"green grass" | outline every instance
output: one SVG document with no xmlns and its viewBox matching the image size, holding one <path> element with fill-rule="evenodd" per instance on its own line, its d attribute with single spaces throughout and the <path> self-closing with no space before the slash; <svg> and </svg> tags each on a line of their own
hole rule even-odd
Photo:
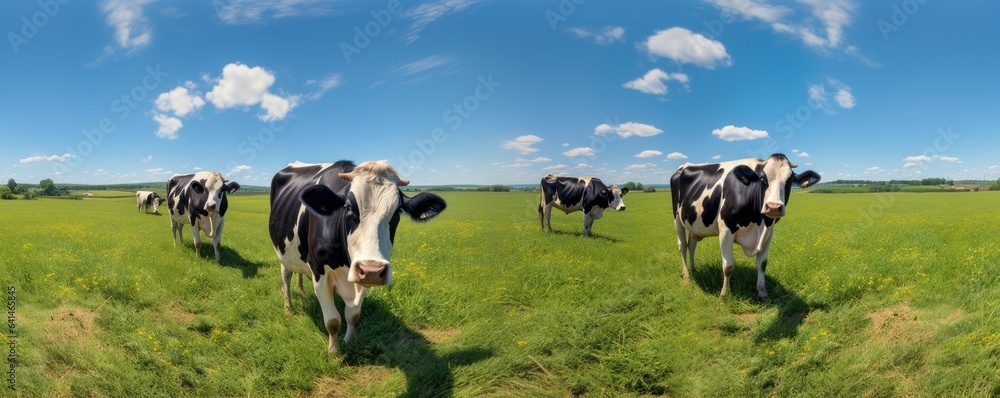
<svg viewBox="0 0 1000 398">
<path fill-rule="evenodd" d="M 540 232 L 536 193 L 444 192 L 449 209 L 429 223 L 402 222 L 393 259 L 396 285 L 372 289 L 364 305 L 358 336 L 341 356 L 328 356 L 320 311 L 307 282 L 308 299 L 293 293 L 294 316 L 283 314 L 278 264 L 267 235 L 268 196 L 233 196 L 227 217 L 222 264 L 215 264 L 210 246 L 196 258 L 187 228 L 185 247 L 173 247 L 166 215 L 137 214 L 133 198 L 90 198 L 79 201 L 0 201 L 0 276 L 17 290 L 17 383 L 22 395 L 168 396 L 301 395 L 364 396 L 645 396 L 987 396 L 1000 394 L 999 247 L 1000 194 L 991 192 L 963 195 L 871 194 L 820 195 L 796 192 L 775 234 L 767 280 L 771 302 L 757 302 L 753 260 L 738 253 L 730 297 L 719 300 L 722 277 L 717 239 L 707 239 L 698 246 L 697 266 L 690 285 L 683 285 L 667 192 L 629 194 L 627 212 L 609 212 L 594 224 L 594 238 L 581 238 L 582 214 L 553 214 L 553 234 Z"/>
</svg>

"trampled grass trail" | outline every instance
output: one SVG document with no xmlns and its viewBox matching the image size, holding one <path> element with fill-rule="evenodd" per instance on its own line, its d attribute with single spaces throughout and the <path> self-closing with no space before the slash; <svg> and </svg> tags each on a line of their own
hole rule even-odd
<svg viewBox="0 0 1000 398">
<path fill-rule="evenodd" d="M 697 265 L 690 285 L 683 284 L 667 193 L 629 193 L 626 212 L 608 212 L 594 226 L 595 237 L 581 238 L 582 214 L 553 214 L 551 235 L 540 231 L 536 193 L 444 192 L 449 209 L 429 223 L 402 222 L 392 260 L 396 285 L 372 289 L 364 304 L 358 337 L 341 356 L 328 356 L 319 307 L 307 281 L 305 298 L 293 293 L 294 316 L 283 313 L 278 264 L 267 233 L 268 196 L 233 196 L 226 220 L 221 265 L 214 262 L 210 245 L 196 258 L 187 228 L 183 248 L 172 245 L 167 215 L 137 214 L 133 198 L 90 198 L 83 200 L 0 201 L 0 283 L 16 288 L 17 393 L 26 396 L 79 395 L 112 396 L 638 396 L 995 396 L 1000 394 L 1000 242 L 1000 194 L 991 192 L 960 194 L 792 194 L 787 216 L 778 224 L 767 273 L 770 303 L 756 301 L 753 260 L 738 253 L 730 298 L 719 300 L 722 278 L 718 240 L 706 239 L 698 246 Z"/>
</svg>

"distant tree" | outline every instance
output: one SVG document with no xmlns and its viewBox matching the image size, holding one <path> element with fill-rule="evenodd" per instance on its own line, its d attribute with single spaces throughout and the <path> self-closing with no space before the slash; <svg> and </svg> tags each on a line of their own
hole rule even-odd
<svg viewBox="0 0 1000 398">
<path fill-rule="evenodd" d="M 642 191 L 648 193 L 652 193 L 656 192 L 656 189 L 653 187 L 647 187 Z"/>
<path fill-rule="evenodd" d="M 1000 179 L 999 179 L 991 185 L 989 189 L 989 190 L 993 191 L 1000 190 Z"/>
<path fill-rule="evenodd" d="M 641 191 L 644 189 L 643 184 L 635 182 L 629 181 L 624 186 L 624 188 L 628 188 L 631 192 L 636 190 Z"/>
<path fill-rule="evenodd" d="M 54 196 L 56 193 L 56 189 L 54 183 L 51 179 L 45 179 L 40 181 L 39 185 L 41 190 L 41 194 L 44 196 Z"/>
<path fill-rule="evenodd" d="M 8 180 L 7 185 L 11 193 L 16 192 L 17 185 L 16 181 L 12 178 Z"/>
<path fill-rule="evenodd" d="M 36 199 L 36 196 L 34 192 L 29 191 L 25 191 L 25 192 L 23 195 L 23 199 L 28 200 L 32 200 Z"/>
</svg>

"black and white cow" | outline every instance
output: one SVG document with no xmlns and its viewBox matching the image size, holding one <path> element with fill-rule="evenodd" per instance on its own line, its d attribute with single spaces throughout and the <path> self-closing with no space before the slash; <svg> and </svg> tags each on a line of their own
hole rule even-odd
<svg viewBox="0 0 1000 398">
<path fill-rule="evenodd" d="M 139 212 L 148 212 L 148 208 L 152 207 L 154 213 L 158 213 L 158 207 L 164 200 L 157 193 L 150 191 L 136 191 L 137 208 Z"/>
<path fill-rule="evenodd" d="M 224 224 L 224 217 L 228 208 L 228 200 L 227 195 L 235 192 L 241 187 L 238 183 L 227 180 L 218 172 L 200 172 L 193 174 L 175 175 L 170 178 L 167 185 L 168 204 L 171 221 L 172 234 L 175 246 L 179 243 L 183 244 L 182 230 L 184 225 L 191 225 L 196 253 L 200 254 L 201 240 L 200 231 L 204 231 L 207 236 L 214 239 L 214 245 L 216 262 L 221 260 L 221 237 Z"/>
<path fill-rule="evenodd" d="M 347 319 L 347 329 L 343 343 L 348 345 L 355 335 L 362 303 L 369 286 L 392 285 L 393 277 L 390 261 L 395 235 L 401 212 L 406 212 L 413 219 L 419 221 L 430 220 L 446 208 L 445 200 L 426 191 L 411 198 L 404 195 L 398 187 L 410 184 L 385 162 L 365 162 L 355 166 L 350 160 L 319 164 L 291 163 L 272 178 L 270 196 L 271 210 L 269 224 L 270 237 L 281 265 L 285 311 L 291 312 L 289 285 L 293 272 L 311 276 L 329 336 L 328 352 L 336 351 L 336 341 L 342 321 L 334 300 L 335 291 L 345 302 L 344 314 Z"/>
<path fill-rule="evenodd" d="M 608 187 L 597 177 L 569 177 L 547 174 L 540 182 L 541 198 L 538 210 L 543 231 L 551 232 L 550 221 L 553 206 L 563 211 L 567 214 L 578 211 L 584 211 L 584 236 L 589 236 L 595 220 L 602 218 L 604 209 L 611 207 L 618 211 L 624 211 L 626 207 L 621 197 L 629 192 L 628 188 L 620 189 L 616 186 Z"/>
<path fill-rule="evenodd" d="M 739 244 L 747 256 L 755 256 L 758 272 L 757 289 L 759 298 L 766 298 L 765 275 L 769 249 L 773 236 L 775 224 L 784 216 L 793 184 L 806 187 L 820 182 L 820 175 L 810 170 L 797 175 L 792 169 L 798 167 L 782 154 L 773 154 L 766 160 L 752 158 L 719 163 L 694 165 L 686 164 L 679 167 L 670 180 L 674 219 L 682 265 L 682 275 L 685 282 L 689 281 L 689 266 L 693 271 L 696 243 L 705 237 L 719 236 L 723 265 L 724 281 L 720 297 L 726 296 L 729 290 L 729 282 L 735 266 L 733 255 L 733 243 Z"/>
</svg>

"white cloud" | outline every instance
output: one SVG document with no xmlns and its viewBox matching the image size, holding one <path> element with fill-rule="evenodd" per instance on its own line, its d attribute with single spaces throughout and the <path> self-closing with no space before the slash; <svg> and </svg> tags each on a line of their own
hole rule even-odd
<svg viewBox="0 0 1000 398">
<path fill-rule="evenodd" d="M 529 154 L 540 150 L 531 146 L 544 140 L 536 135 L 525 135 L 517 137 L 513 140 L 507 140 L 502 143 L 502 148 L 515 150 L 522 155 Z"/>
<path fill-rule="evenodd" d="M 163 112 L 168 112 L 173 111 L 176 116 L 183 117 L 189 113 L 200 109 L 205 103 L 198 93 L 191 93 L 187 87 L 179 86 L 168 92 L 161 93 L 155 101 L 156 108 Z M 189 83 L 194 84 L 188 80 L 185 85 Z"/>
<path fill-rule="evenodd" d="M 669 154 L 668 153 L 667 159 L 672 160 L 679 160 L 686 159 L 689 157 L 679 152 L 673 152 Z"/>
<path fill-rule="evenodd" d="M 650 54 L 666 58 L 681 63 L 689 63 L 713 70 L 717 66 L 730 66 L 732 61 L 723 44 L 681 27 L 674 27 L 669 29 L 659 31 L 645 41 L 645 48 Z"/>
<path fill-rule="evenodd" d="M 721 139 L 729 142 L 747 140 L 754 140 L 768 137 L 768 133 L 763 130 L 753 130 L 744 126 L 745 127 L 736 127 L 733 125 L 728 125 L 720 129 L 713 130 L 712 135 L 718 136 Z"/>
<path fill-rule="evenodd" d="M 816 84 L 810 85 L 807 91 L 810 102 L 816 107 L 829 114 L 836 114 L 833 104 L 843 109 L 852 109 L 856 104 L 856 99 L 851 92 L 851 88 L 839 81 L 828 77 L 826 84 Z"/>
<path fill-rule="evenodd" d="M 23 164 L 46 161 L 44 162 L 65 162 L 70 159 L 75 158 L 75 156 L 69 153 L 66 153 L 62 155 L 38 156 L 34 156 L 26 158 L 20 159 L 19 163 Z"/>
<path fill-rule="evenodd" d="M 596 155 L 594 149 L 587 147 L 577 147 L 579 148 L 574 148 L 567 151 L 563 152 L 563 155 L 569 157 L 588 157 Z"/>
<path fill-rule="evenodd" d="M 902 160 L 903 162 L 912 163 L 924 163 L 929 162 L 933 160 L 933 158 L 923 155 L 919 155 L 917 156 L 911 156 L 907 157 Z"/>
<path fill-rule="evenodd" d="M 218 16 L 225 24 L 245 24 L 260 23 L 272 19 L 284 19 L 302 16 L 308 16 L 312 17 L 329 15 L 335 12 L 332 6 L 337 1 L 331 0 L 228 0 L 213 2 Z"/>
<path fill-rule="evenodd" d="M 947 162 L 957 163 L 961 163 L 960 159 L 956 157 L 942 156 L 935 157 L 939 160 Z"/>
<path fill-rule="evenodd" d="M 583 28 L 572 28 L 568 30 L 578 37 L 586 39 L 591 38 L 594 40 L 595 44 L 604 45 L 625 41 L 625 28 L 620 26 L 608 26 L 598 30 L 593 31 Z"/>
<path fill-rule="evenodd" d="M 538 157 L 534 159 L 530 159 L 518 158 L 517 157 L 516 162 L 522 163 L 529 162 L 535 163 L 548 162 L 552 160 L 552 159 L 545 157 Z"/>
<path fill-rule="evenodd" d="M 880 167 L 876 166 L 872 166 L 874 167 L 870 167 L 865 170 L 865 174 L 875 174 L 886 171 Z"/>
<path fill-rule="evenodd" d="M 799 158 L 800 157 L 807 158 L 811 158 L 812 156 L 806 152 L 802 152 L 798 153 Z"/>
<path fill-rule="evenodd" d="M 565 170 L 569 168 L 570 167 L 564 164 L 558 164 L 556 165 L 550 166 L 543 168 L 543 171 L 558 171 Z"/>
<path fill-rule="evenodd" d="M 197 167 L 197 166 L 192 169 L 195 171 L 199 171 L 203 169 L 201 167 Z"/>
<path fill-rule="evenodd" d="M 922 165 L 921 163 L 913 162 L 907 162 L 909 163 L 905 163 L 903 167 L 905 168 L 909 168 L 921 166 Z"/>
<path fill-rule="evenodd" d="M 414 9 L 403 14 L 403 18 L 406 18 L 414 20 L 404 38 L 406 44 L 410 44 L 417 40 L 424 29 L 439 18 L 461 11 L 468 8 L 479 0 L 435 0 L 419 5 Z"/>
<path fill-rule="evenodd" d="M 719 155 L 715 155 L 711 157 L 711 159 L 716 160 L 722 159 L 720 158 L 723 156 Z"/>
<path fill-rule="evenodd" d="M 153 118 L 160 126 L 156 132 L 156 136 L 160 138 L 171 139 L 177 139 L 177 131 L 183 127 L 183 124 L 180 119 L 162 114 L 155 114 Z"/>
<path fill-rule="evenodd" d="M 144 170 L 144 172 L 149 173 L 154 173 L 161 172 L 165 169 L 161 168 L 150 168 L 152 169 L 148 169 Z"/>
<path fill-rule="evenodd" d="M 562 146 L 564 147 L 568 147 L 571 145 L 568 143 L 563 143 Z"/>
<path fill-rule="evenodd" d="M 764 1 L 752 0 L 706 0 L 723 10 L 740 16 L 745 20 L 757 20 L 767 24 L 774 32 L 795 37 L 810 47 L 825 51 L 843 47 L 844 52 L 850 55 L 861 57 L 856 47 L 844 44 L 844 29 L 851 25 L 854 2 L 850 0 L 799 0 L 805 7 L 804 12 L 809 15 L 801 15 L 790 7 L 768 5 Z"/>
<path fill-rule="evenodd" d="M 256 66 L 252 68 L 240 63 L 230 63 L 223 68 L 223 74 L 211 91 L 204 96 L 218 109 L 243 108 L 259 104 L 265 112 L 257 117 L 264 121 L 280 120 L 284 119 L 289 111 L 299 104 L 299 96 L 283 97 L 273 94 L 268 91 L 275 81 L 274 75 L 263 68 Z"/>
<path fill-rule="evenodd" d="M 152 155 L 148 155 L 148 156 L 140 160 L 143 162 L 149 162 L 153 160 L 153 156 Z"/>
<path fill-rule="evenodd" d="M 993 165 L 995 166 L 991 166 L 987 169 L 992 170 L 1000 169 L 1000 165 Z"/>
<path fill-rule="evenodd" d="M 667 82 L 672 80 L 681 82 L 686 88 L 690 78 L 685 74 L 681 73 L 667 73 L 658 68 L 648 71 L 643 77 L 624 83 L 622 87 L 636 90 L 648 94 L 662 95 L 668 92 Z"/>
<path fill-rule="evenodd" d="M 801 151 L 798 149 L 793 149 L 792 152 L 794 153 L 798 153 Z"/>
<path fill-rule="evenodd" d="M 651 137 L 662 133 L 663 131 L 653 126 L 640 123 L 630 122 L 626 122 L 616 126 L 612 126 L 607 124 L 602 124 L 595 127 L 595 134 L 600 135 L 615 134 L 622 138 L 628 138 L 633 136 L 644 137 Z"/>
<path fill-rule="evenodd" d="M 143 7 L 153 0 L 104 0 L 100 6 L 101 10 L 105 15 L 106 21 L 115 31 L 114 37 L 117 48 L 132 52 L 149 44 L 152 39 L 152 32 L 143 13 Z M 112 46 L 105 49 L 106 54 L 114 51 Z"/>
<path fill-rule="evenodd" d="M 501 168 L 522 168 L 531 166 L 531 164 L 529 163 L 516 163 L 514 164 L 501 166 Z"/>
<path fill-rule="evenodd" d="M 231 174 L 241 173 L 240 172 L 252 170 L 252 167 L 248 165 L 237 165 L 231 172 Z"/>
<path fill-rule="evenodd" d="M 661 151 L 653 150 L 644 150 L 638 154 L 634 155 L 634 157 L 639 158 L 646 158 L 660 156 L 663 154 Z"/>
<path fill-rule="evenodd" d="M 451 57 L 440 55 L 433 55 L 392 69 L 391 72 L 400 73 L 404 76 L 408 76 L 445 65 L 451 63 L 453 59 Z"/>
<path fill-rule="evenodd" d="M 633 164 L 628 166 L 623 170 L 628 171 L 645 170 L 651 168 L 655 168 L 656 166 L 655 164 L 651 163 L 643 163 L 641 164 Z"/>
</svg>

